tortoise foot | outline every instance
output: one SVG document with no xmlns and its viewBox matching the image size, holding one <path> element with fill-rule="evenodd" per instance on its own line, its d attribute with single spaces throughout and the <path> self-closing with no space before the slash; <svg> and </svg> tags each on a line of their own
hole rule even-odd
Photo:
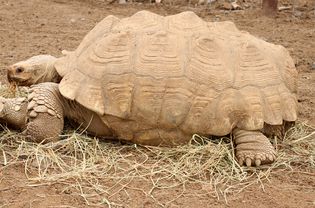
<svg viewBox="0 0 315 208">
<path fill-rule="evenodd" d="M 262 164 L 268 164 L 274 162 L 276 158 L 276 152 L 274 148 L 267 137 L 263 135 L 260 131 L 249 131 L 237 129 L 233 131 L 235 137 L 236 153 L 236 157 L 240 165 L 245 165 L 249 167 L 252 166 L 259 166 Z"/>
</svg>

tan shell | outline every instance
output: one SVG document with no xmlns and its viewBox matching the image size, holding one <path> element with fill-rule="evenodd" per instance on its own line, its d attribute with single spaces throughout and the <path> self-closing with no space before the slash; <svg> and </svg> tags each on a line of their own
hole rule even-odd
<svg viewBox="0 0 315 208">
<path fill-rule="evenodd" d="M 56 69 L 63 78 L 59 86 L 62 95 L 69 99 L 76 101 L 101 115 L 110 115 L 123 120 L 134 121 L 139 126 L 143 125 L 153 129 L 179 129 L 187 133 L 198 133 L 216 135 L 224 135 L 230 132 L 236 126 L 249 130 L 262 129 L 264 122 L 273 125 L 282 124 L 283 120 L 290 121 L 295 121 L 297 117 L 297 103 L 296 99 L 297 83 L 297 72 L 293 62 L 286 49 L 281 46 L 268 43 L 236 28 L 232 22 L 205 22 L 192 12 L 184 12 L 176 15 L 164 17 L 145 11 L 141 11 L 130 17 L 120 20 L 112 16 L 107 17 L 94 28 L 84 39 L 76 51 L 68 54 L 56 62 Z"/>
</svg>

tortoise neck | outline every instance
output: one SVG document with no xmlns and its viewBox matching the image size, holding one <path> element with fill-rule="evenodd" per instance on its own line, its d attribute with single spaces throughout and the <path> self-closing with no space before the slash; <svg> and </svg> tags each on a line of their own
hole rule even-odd
<svg viewBox="0 0 315 208">
<path fill-rule="evenodd" d="M 56 61 L 57 60 L 51 60 L 38 66 L 39 67 L 41 68 L 43 72 L 35 81 L 36 84 L 46 82 L 51 82 L 58 83 L 60 82 L 62 78 L 58 73 L 55 68 L 54 65 Z"/>
</svg>

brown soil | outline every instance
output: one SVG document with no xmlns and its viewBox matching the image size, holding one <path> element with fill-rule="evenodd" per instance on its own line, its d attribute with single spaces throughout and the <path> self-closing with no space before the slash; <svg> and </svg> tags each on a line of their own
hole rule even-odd
<svg viewBox="0 0 315 208">
<path fill-rule="evenodd" d="M 270 42 L 283 45 L 289 49 L 296 63 L 299 74 L 299 119 L 315 127 L 315 69 L 311 69 L 315 59 L 315 2 L 311 0 L 298 1 L 295 11 L 287 10 L 279 12 L 275 19 L 260 16 L 259 4 L 250 3 L 255 1 L 243 0 L 249 5 L 245 10 L 235 11 L 230 11 L 215 9 L 206 10 L 200 7 L 193 7 L 146 4 L 135 3 L 131 5 L 106 4 L 99 0 L 14 0 L 0 0 L 0 69 L 8 65 L 25 58 L 39 54 L 51 54 L 57 56 L 61 54 L 61 49 L 74 50 L 83 37 L 95 24 L 108 15 L 113 14 L 119 17 L 129 16 L 139 10 L 146 9 L 164 15 L 172 14 L 188 9 L 196 11 L 200 16 L 209 21 L 233 20 L 240 29 L 249 31 L 249 32 Z M 182 188 L 166 189 L 158 193 L 156 198 L 168 201 L 180 196 L 167 207 L 287 207 L 315 207 L 315 173 L 306 173 L 300 172 L 284 172 L 274 173 L 268 182 L 250 186 L 237 195 L 229 197 L 227 205 L 223 199 L 206 196 L 207 188 L 197 184 L 187 186 L 181 196 Z M 24 168 L 22 164 L 17 164 L 10 166 L 4 166 L 0 166 L 0 207 L 87 207 L 83 198 L 63 189 L 63 184 L 46 184 L 31 186 L 24 174 Z M 136 190 L 129 190 L 127 194 L 116 195 L 115 200 L 125 207 L 158 207 L 157 203 L 140 191 Z M 0 71 L 4 76 L 4 70 Z M 281 1 L 283 6 L 286 2 Z"/>
</svg>

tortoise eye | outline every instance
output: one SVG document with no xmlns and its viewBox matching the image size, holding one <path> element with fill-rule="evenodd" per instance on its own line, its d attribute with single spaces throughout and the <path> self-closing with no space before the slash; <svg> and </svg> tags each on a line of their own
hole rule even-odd
<svg viewBox="0 0 315 208">
<path fill-rule="evenodd" d="M 24 68 L 22 67 L 17 67 L 16 69 L 16 73 L 22 73 L 24 70 Z"/>
</svg>

